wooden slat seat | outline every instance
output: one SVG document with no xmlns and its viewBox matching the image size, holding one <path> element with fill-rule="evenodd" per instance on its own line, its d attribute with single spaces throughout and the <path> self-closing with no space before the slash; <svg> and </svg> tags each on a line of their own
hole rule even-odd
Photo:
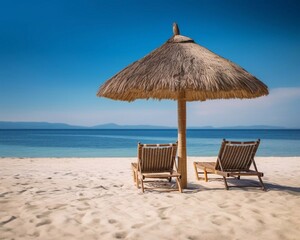
<svg viewBox="0 0 300 240">
<path fill-rule="evenodd" d="M 209 181 L 208 180 L 207 174 L 217 174 L 223 177 L 226 189 L 228 190 L 229 187 L 226 180 L 227 177 L 234 177 L 240 179 L 240 176 L 257 176 L 259 180 L 261 186 L 263 190 L 266 190 L 262 180 L 263 174 L 262 172 L 258 172 L 254 157 L 259 146 L 260 140 L 249 142 L 226 141 L 224 138 L 221 146 L 218 157 L 216 162 L 194 162 L 194 167 L 197 180 L 203 179 L 198 175 L 203 173 L 205 181 Z M 253 164 L 254 170 L 249 169 Z M 200 169 L 204 172 L 199 172 L 198 169 Z"/>
</svg>

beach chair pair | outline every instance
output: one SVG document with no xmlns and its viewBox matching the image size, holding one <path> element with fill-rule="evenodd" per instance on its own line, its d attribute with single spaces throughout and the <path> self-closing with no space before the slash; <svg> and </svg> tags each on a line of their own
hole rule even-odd
<svg viewBox="0 0 300 240">
<path fill-rule="evenodd" d="M 231 177 L 238 179 L 242 176 L 257 176 L 263 190 L 267 190 L 266 189 L 262 180 L 263 174 L 262 172 L 258 172 L 254 157 L 259 146 L 260 140 L 248 142 L 227 141 L 224 139 L 221 145 L 217 160 L 216 162 L 193 162 L 197 181 L 203 178 L 198 176 L 203 173 L 206 183 L 208 180 L 208 174 L 216 174 L 222 176 L 225 184 L 225 187 L 228 191 L 229 187 L 226 178 Z M 139 188 L 139 183 L 141 183 L 142 190 L 144 193 L 144 180 L 147 178 L 152 178 L 167 179 L 170 181 L 175 176 L 179 192 L 182 192 L 180 181 L 181 176 L 178 172 L 176 163 L 177 143 L 173 144 L 142 144 L 138 143 L 138 159 L 137 163 L 132 163 L 133 176 L 137 187 Z M 249 169 L 253 164 L 254 170 Z M 199 169 L 203 171 L 198 172 Z"/>
</svg>

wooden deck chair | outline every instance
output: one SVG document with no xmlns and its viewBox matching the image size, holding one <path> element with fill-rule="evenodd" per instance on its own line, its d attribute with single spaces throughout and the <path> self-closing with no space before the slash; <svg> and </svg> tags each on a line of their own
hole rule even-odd
<svg viewBox="0 0 300 240">
<path fill-rule="evenodd" d="M 139 183 L 141 183 L 141 188 L 144 193 L 144 181 L 146 178 L 167 179 L 171 182 L 171 178 L 175 176 L 179 192 L 182 192 L 181 184 L 180 180 L 181 176 L 178 172 L 176 162 L 177 147 L 177 143 L 169 144 L 144 144 L 138 143 L 138 159 L 137 163 L 133 163 L 131 164 L 133 172 L 134 181 L 139 189 Z"/>
<path fill-rule="evenodd" d="M 208 179 L 207 174 L 217 174 L 222 176 L 225 184 L 225 188 L 228 190 L 229 187 L 226 180 L 227 177 L 234 177 L 240 180 L 240 176 L 257 176 L 263 191 L 267 190 L 266 189 L 262 180 L 263 174 L 262 172 L 258 172 L 257 167 L 255 163 L 254 158 L 260 142 L 260 138 L 256 141 L 247 142 L 227 141 L 223 139 L 217 160 L 216 162 L 194 162 L 194 167 L 196 175 L 197 180 L 200 180 L 199 174 L 203 173 L 206 183 Z M 253 163 L 254 170 L 250 170 L 250 167 Z M 204 171 L 202 172 L 198 172 L 198 168 Z"/>
</svg>

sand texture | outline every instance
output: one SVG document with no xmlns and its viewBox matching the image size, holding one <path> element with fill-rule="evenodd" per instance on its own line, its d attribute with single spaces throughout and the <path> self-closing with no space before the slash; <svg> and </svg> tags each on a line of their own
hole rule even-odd
<svg viewBox="0 0 300 240">
<path fill-rule="evenodd" d="M 212 161 L 216 158 L 190 158 L 188 162 L 188 173 L 189 189 L 185 189 L 183 193 L 148 190 L 144 194 L 134 186 L 129 163 L 137 159 L 121 158 L 53 158 L 49 159 L 43 158 L 28 159 L 6 158 L 0 158 L 0 239 L 135 239 L 255 239 L 300 239 L 300 157 L 288 158 L 256 158 L 258 169 L 265 173 L 264 181 L 268 191 L 264 192 L 257 187 L 245 188 L 232 188 L 226 191 L 222 179 L 211 179 L 208 183 L 196 180 L 192 166 L 193 160 Z M 257 184 L 257 178 L 247 176 L 247 180 L 240 180 L 241 184 Z M 235 180 L 229 184 L 236 184 Z"/>
</svg>

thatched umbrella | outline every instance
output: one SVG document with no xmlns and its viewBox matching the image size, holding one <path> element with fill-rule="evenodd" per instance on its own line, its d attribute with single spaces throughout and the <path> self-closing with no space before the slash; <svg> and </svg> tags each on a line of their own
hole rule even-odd
<svg viewBox="0 0 300 240">
<path fill-rule="evenodd" d="M 110 98 L 115 100 L 132 101 L 139 99 L 168 99 L 177 100 L 178 104 L 178 163 L 179 171 L 182 175 L 182 182 L 183 188 L 187 186 L 186 145 L 186 101 L 204 101 L 208 99 L 253 98 L 268 94 L 268 89 L 266 85 L 239 66 L 228 60 L 219 56 L 205 48 L 197 44 L 190 38 L 180 35 L 178 27 L 174 22 L 173 27 L 174 35 L 164 44 L 143 58 L 131 64 L 104 83 L 98 91 L 97 96 Z"/>
</svg>

